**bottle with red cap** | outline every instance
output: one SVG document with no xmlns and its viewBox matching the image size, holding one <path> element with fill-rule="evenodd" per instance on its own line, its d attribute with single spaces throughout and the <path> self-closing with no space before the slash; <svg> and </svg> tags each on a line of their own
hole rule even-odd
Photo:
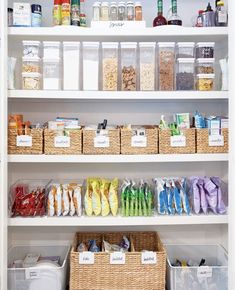
<svg viewBox="0 0 235 290">
<path fill-rule="evenodd" d="M 61 0 L 54 0 L 53 15 L 53 25 L 61 25 Z"/>
<path fill-rule="evenodd" d="M 70 0 L 62 0 L 61 7 L 62 20 L 61 23 L 63 25 L 71 25 L 71 9 Z"/>
</svg>

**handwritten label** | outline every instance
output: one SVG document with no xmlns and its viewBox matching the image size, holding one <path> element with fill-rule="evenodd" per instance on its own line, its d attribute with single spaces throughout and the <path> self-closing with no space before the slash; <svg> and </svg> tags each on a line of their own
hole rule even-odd
<svg viewBox="0 0 235 290">
<path fill-rule="evenodd" d="M 25 279 L 28 280 L 39 279 L 40 277 L 40 269 L 34 269 L 29 268 L 25 269 Z"/>
<path fill-rule="evenodd" d="M 99 135 L 95 137 L 94 140 L 94 147 L 97 148 L 105 148 L 110 147 L 110 142 L 109 137 L 100 135 Z"/>
<path fill-rule="evenodd" d="M 21 135 L 17 136 L 17 147 L 32 147 L 32 137 L 28 135 Z"/>
<path fill-rule="evenodd" d="M 210 135 L 209 138 L 209 145 L 210 147 L 215 146 L 220 147 L 224 146 L 224 136 L 222 135 Z"/>
<path fill-rule="evenodd" d="M 79 253 L 79 264 L 85 264 L 90 265 L 94 264 L 95 261 L 94 254 L 93 252 L 81 252 L 83 253 Z"/>
<path fill-rule="evenodd" d="M 147 147 L 147 137 L 143 136 L 132 136 L 131 142 L 131 146 L 134 147 Z"/>
<path fill-rule="evenodd" d="M 207 266 L 201 266 L 203 267 L 198 267 L 197 273 L 197 277 L 200 278 L 211 278 L 212 276 L 212 268 Z"/>
<path fill-rule="evenodd" d="M 142 28 L 146 27 L 146 22 L 144 21 L 91 21 L 91 27 L 97 29 L 108 29 L 106 30 L 115 29 L 113 30 L 120 29 L 135 29 Z"/>
<path fill-rule="evenodd" d="M 115 253 L 111 253 L 110 256 L 110 264 L 119 265 L 121 265 L 125 264 L 125 253 L 119 252 L 113 252 Z"/>
<path fill-rule="evenodd" d="M 55 136 L 54 142 L 54 146 L 57 148 L 69 148 L 70 146 L 70 137 L 64 136 L 57 136 L 56 138 Z"/>
<path fill-rule="evenodd" d="M 144 264 L 156 264 L 157 262 L 157 256 L 156 252 L 143 252 L 141 256 L 141 263 Z"/>
<path fill-rule="evenodd" d="M 173 147 L 186 147 L 186 137 L 182 135 L 178 135 L 180 136 L 171 136 L 170 143 L 172 148 Z"/>
</svg>

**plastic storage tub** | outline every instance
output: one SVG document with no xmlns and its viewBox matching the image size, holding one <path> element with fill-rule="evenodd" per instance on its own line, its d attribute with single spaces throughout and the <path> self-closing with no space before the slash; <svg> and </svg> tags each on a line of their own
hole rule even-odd
<svg viewBox="0 0 235 290">
<path fill-rule="evenodd" d="M 36 56 L 34 57 L 32 57 L 24 56 L 22 59 L 22 72 L 25 73 L 40 73 L 40 58 Z"/>
<path fill-rule="evenodd" d="M 196 73 L 199 74 L 214 74 L 215 72 L 215 60 L 214 58 L 210 58 L 204 59 L 206 58 L 201 58 L 196 60 Z"/>
<path fill-rule="evenodd" d="M 25 90 L 38 90 L 40 89 L 41 75 L 40 73 L 32 73 L 24 72 L 26 73 L 22 73 L 22 89 Z"/>
<path fill-rule="evenodd" d="M 84 42 L 83 45 L 83 90 L 94 91 L 98 90 L 99 88 L 99 42 Z"/>
<path fill-rule="evenodd" d="M 178 43 L 177 44 L 177 58 L 194 58 L 195 56 L 195 43 L 193 42 L 180 42 Z"/>
<path fill-rule="evenodd" d="M 199 58 L 214 58 L 214 51 L 215 43 L 213 42 L 199 42 L 201 43 L 197 43 L 196 48 L 196 57 Z"/>
<path fill-rule="evenodd" d="M 156 46 L 155 42 L 151 42 L 147 43 L 139 43 L 140 55 L 140 90 L 143 91 L 154 91 L 155 87 L 155 52 Z"/>
<path fill-rule="evenodd" d="M 176 90 L 194 90 L 195 86 L 195 78 L 194 69 L 195 59 L 193 58 L 179 58 L 177 61 L 176 83 Z"/>
<path fill-rule="evenodd" d="M 183 290 L 187 289 L 198 290 L 207 290 L 211 289 L 216 290 L 228 290 L 228 257 L 226 251 L 219 245 L 167 245 L 166 248 L 168 257 L 167 260 L 167 289 L 174 290 Z M 190 260 L 198 265 L 200 263 L 201 259 L 205 259 L 207 267 L 175 267 L 171 264 L 175 263 L 176 259 L 181 260 L 188 261 Z"/>
<path fill-rule="evenodd" d="M 64 90 L 79 90 L 80 88 L 80 43 L 78 42 L 63 42 L 63 86 Z"/>
<path fill-rule="evenodd" d="M 28 253 L 35 253 L 39 254 L 43 257 L 54 256 L 60 256 L 60 267 L 52 268 L 39 266 L 32 268 L 8 268 L 8 290 L 43 290 L 47 289 L 54 290 L 62 290 L 66 289 L 66 283 L 68 272 L 68 258 L 70 247 L 68 246 L 17 246 L 10 249 L 8 253 L 8 261 L 9 267 L 15 260 L 23 260 Z"/>
<path fill-rule="evenodd" d="M 215 74 L 197 74 L 197 90 L 202 91 L 212 91 L 214 90 L 215 80 Z"/>
<path fill-rule="evenodd" d="M 61 65 L 60 58 L 55 58 L 51 59 L 43 59 L 43 89 L 46 90 L 60 90 L 61 88 L 61 82 L 60 67 Z"/>
<path fill-rule="evenodd" d="M 129 43 L 125 42 L 121 42 L 121 67 L 122 75 L 121 77 L 122 91 L 136 91 L 137 89 L 137 43 L 135 42 Z"/>
<path fill-rule="evenodd" d="M 23 56 L 34 57 L 39 57 L 40 41 L 22 41 L 23 47 Z"/>
<path fill-rule="evenodd" d="M 55 42 L 48 41 L 44 41 L 43 44 L 43 57 L 46 58 L 50 59 L 59 58 L 61 53 L 61 46 L 60 42 L 55 41 Z"/>
<path fill-rule="evenodd" d="M 103 79 L 103 90 L 106 91 L 117 91 L 118 81 L 118 43 L 112 43 L 108 42 L 106 43 L 102 43 L 103 59 L 102 63 L 103 65 L 102 69 Z"/>
</svg>

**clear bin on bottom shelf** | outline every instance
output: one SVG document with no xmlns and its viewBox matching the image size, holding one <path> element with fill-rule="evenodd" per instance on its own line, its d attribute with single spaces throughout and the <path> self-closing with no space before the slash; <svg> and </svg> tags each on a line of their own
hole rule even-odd
<svg viewBox="0 0 235 290">
<path fill-rule="evenodd" d="M 62 290 L 66 289 L 67 284 L 68 266 L 68 258 L 70 247 L 68 246 L 17 246 L 10 249 L 8 253 L 8 290 Z M 10 268 L 14 261 L 16 261 L 17 265 L 30 253 L 34 253 L 39 255 L 44 258 L 60 256 L 59 265 L 61 266 L 57 266 L 52 262 L 46 260 L 38 262 L 36 266 L 31 268 Z"/>
<path fill-rule="evenodd" d="M 167 253 L 167 289 L 174 290 L 183 290 L 187 289 L 194 290 L 207 290 L 211 289 L 216 290 L 228 290 L 228 257 L 226 252 L 221 245 L 166 245 Z M 189 262 L 193 264 L 199 265 L 202 259 L 205 259 L 205 266 L 199 267 L 200 266 L 184 267 L 176 267 L 172 265 L 178 260 Z"/>
</svg>

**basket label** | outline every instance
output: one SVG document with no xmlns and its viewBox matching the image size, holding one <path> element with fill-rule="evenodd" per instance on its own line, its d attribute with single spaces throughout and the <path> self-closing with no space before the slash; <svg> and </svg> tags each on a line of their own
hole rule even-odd
<svg viewBox="0 0 235 290">
<path fill-rule="evenodd" d="M 25 279 L 28 280 L 39 279 L 40 277 L 40 269 L 38 269 L 26 268 L 25 271 Z"/>
<path fill-rule="evenodd" d="M 147 147 L 147 137 L 143 136 L 132 136 L 131 142 L 131 146 L 134 147 Z"/>
<path fill-rule="evenodd" d="M 18 137 L 17 135 L 17 140 L 16 140 L 17 142 L 16 143 L 17 147 L 32 147 L 32 136 L 26 135 L 19 135 Z"/>
<path fill-rule="evenodd" d="M 69 148 L 70 146 L 70 137 L 66 136 L 57 136 L 56 138 L 55 136 L 54 143 L 54 147 L 59 148 Z"/>
<path fill-rule="evenodd" d="M 90 265 L 94 264 L 95 261 L 94 254 L 93 252 L 81 252 L 83 253 L 79 253 L 79 264 L 85 264 Z"/>
<path fill-rule="evenodd" d="M 141 255 L 141 263 L 144 264 L 157 264 L 157 256 L 156 252 L 150 252 L 146 251 L 148 252 L 143 252 Z"/>
<path fill-rule="evenodd" d="M 182 135 L 178 135 L 174 136 L 171 136 L 170 143 L 172 148 L 173 147 L 186 147 L 186 137 Z"/>
<path fill-rule="evenodd" d="M 105 148 L 110 147 L 110 142 L 109 137 L 100 135 L 99 135 L 95 137 L 94 140 L 94 147 L 97 148 Z"/>
<path fill-rule="evenodd" d="M 220 147 L 224 146 L 224 136 L 222 135 L 210 135 L 209 138 L 209 146 L 211 147 L 213 146 Z"/>
<path fill-rule="evenodd" d="M 125 253 L 119 252 L 114 252 L 110 254 L 110 264 L 118 265 L 122 265 L 125 264 Z"/>
<path fill-rule="evenodd" d="M 202 267 L 198 267 L 197 272 L 197 277 L 200 278 L 211 278 L 212 276 L 212 268 L 207 266 L 200 266 Z"/>
</svg>

